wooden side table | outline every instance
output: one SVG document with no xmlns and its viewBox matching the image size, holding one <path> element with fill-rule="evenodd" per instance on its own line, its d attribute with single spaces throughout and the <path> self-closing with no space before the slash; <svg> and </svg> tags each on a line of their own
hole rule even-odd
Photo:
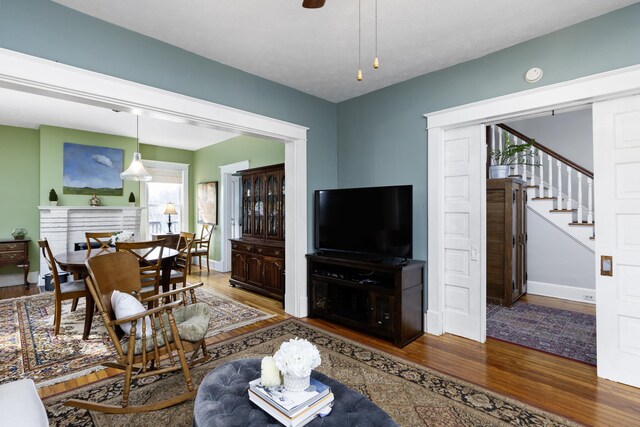
<svg viewBox="0 0 640 427">
<path fill-rule="evenodd" d="M 24 286 L 28 289 L 30 284 L 27 280 L 30 266 L 28 250 L 30 239 L 0 238 L 0 266 L 13 265 L 23 268 L 24 272 Z"/>
<path fill-rule="evenodd" d="M 163 233 L 161 234 L 151 234 L 151 235 L 154 240 L 165 239 L 165 247 L 175 249 L 177 246 L 179 238 L 179 234 L 178 233 L 174 234 Z"/>
</svg>

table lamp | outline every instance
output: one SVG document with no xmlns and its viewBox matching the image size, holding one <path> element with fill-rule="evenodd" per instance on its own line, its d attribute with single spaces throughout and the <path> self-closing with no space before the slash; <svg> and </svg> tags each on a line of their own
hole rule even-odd
<svg viewBox="0 0 640 427">
<path fill-rule="evenodd" d="M 163 214 L 169 215 L 168 216 L 168 233 L 172 235 L 171 225 L 172 227 L 171 216 L 172 215 L 176 215 L 178 214 L 172 202 L 170 202 L 166 204 Z"/>
</svg>

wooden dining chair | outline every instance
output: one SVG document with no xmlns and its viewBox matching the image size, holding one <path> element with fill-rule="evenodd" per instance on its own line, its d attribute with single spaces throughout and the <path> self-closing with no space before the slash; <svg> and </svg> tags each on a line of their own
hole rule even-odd
<svg viewBox="0 0 640 427">
<path fill-rule="evenodd" d="M 97 249 L 109 249 L 111 246 L 111 240 L 113 236 L 113 232 L 85 232 L 85 236 L 87 245 L 87 250 L 90 251 L 92 250 L 92 243 L 96 242 L 100 245 Z"/>
<path fill-rule="evenodd" d="M 187 285 L 187 278 L 191 262 L 192 249 L 195 239 L 195 233 L 185 232 L 181 232 L 179 236 L 177 247 L 178 253 L 171 271 L 170 282 L 174 290 L 177 284 L 182 283 L 183 287 Z"/>
<path fill-rule="evenodd" d="M 166 408 L 192 398 L 196 393 L 190 370 L 191 366 L 210 359 L 204 341 L 208 328 L 210 312 L 207 303 L 197 303 L 195 290 L 201 283 L 140 300 L 140 278 L 139 259 L 132 252 L 122 251 L 90 258 L 86 262 L 89 273 L 87 286 L 95 302 L 116 352 L 116 360 L 105 365 L 125 372 L 121 405 L 114 405 L 75 399 L 67 400 L 64 405 L 95 411 L 110 413 L 127 413 L 144 412 Z M 132 383 L 153 375 L 166 374 L 180 370 L 186 385 L 186 391 L 176 390 L 174 396 L 159 401 L 137 405 L 129 405 L 129 397 Z M 154 300 L 158 303 L 154 308 L 145 310 L 143 304 Z M 123 331 L 122 325 L 127 325 L 128 334 Z M 115 290 L 121 292 L 112 299 Z M 115 316 L 125 310 L 124 316 Z M 202 355 L 198 357 L 201 349 Z"/>
<path fill-rule="evenodd" d="M 51 272 L 54 289 L 55 304 L 54 313 L 54 335 L 58 335 L 60 329 L 62 309 L 62 301 L 67 300 L 73 300 L 71 311 L 75 311 L 77 304 L 79 298 L 87 297 L 88 293 L 86 289 L 84 279 L 78 280 L 74 280 L 70 282 L 61 282 L 58 272 L 58 266 L 52 253 L 47 239 L 37 241 L 43 256 Z M 93 316 L 87 311 L 92 311 L 88 303 L 86 307 L 87 312 L 86 316 Z"/>
<path fill-rule="evenodd" d="M 142 298 L 147 298 L 160 293 L 160 282 L 162 267 L 162 254 L 164 249 L 165 239 L 134 242 L 116 242 L 116 252 L 130 252 L 138 261 L 140 274 L 141 288 L 140 292 Z"/>
<path fill-rule="evenodd" d="M 202 269 L 201 261 L 203 256 L 206 257 L 207 272 L 211 271 L 210 270 L 209 261 L 209 253 L 210 243 L 213 233 L 214 228 L 212 224 L 203 224 L 201 229 L 200 238 L 194 241 L 193 246 L 191 250 L 191 257 L 198 257 L 198 264 L 200 269 Z M 189 264 L 189 275 L 191 272 L 191 264 Z"/>
</svg>

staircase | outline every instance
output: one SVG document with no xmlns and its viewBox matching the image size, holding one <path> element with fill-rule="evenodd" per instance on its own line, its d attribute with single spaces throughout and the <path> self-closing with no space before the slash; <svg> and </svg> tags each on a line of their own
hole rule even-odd
<svg viewBox="0 0 640 427">
<path fill-rule="evenodd" d="M 594 216 L 593 195 L 593 173 L 550 149 L 513 129 L 503 124 L 489 126 L 487 138 L 488 150 L 494 150 L 503 146 L 505 139 L 505 133 L 509 133 L 511 141 L 523 143 L 532 142 L 534 161 L 540 166 L 524 165 L 515 165 L 511 171 L 511 176 L 520 178 L 528 182 L 527 191 L 529 211 L 540 216 L 570 237 L 591 251 L 595 252 Z"/>
</svg>

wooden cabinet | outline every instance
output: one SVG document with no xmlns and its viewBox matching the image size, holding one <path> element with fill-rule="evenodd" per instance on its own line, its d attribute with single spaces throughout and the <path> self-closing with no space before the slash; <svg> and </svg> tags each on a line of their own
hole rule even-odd
<svg viewBox="0 0 640 427">
<path fill-rule="evenodd" d="M 230 282 L 231 286 L 240 286 L 283 301 L 284 297 L 284 248 L 285 230 L 284 226 L 285 214 L 284 206 L 285 200 L 285 186 L 284 163 L 270 166 L 240 171 L 241 178 L 242 226 L 242 238 L 231 240 L 232 258 L 232 269 Z"/>
<path fill-rule="evenodd" d="M 385 338 L 393 342 L 397 347 L 402 347 L 423 334 L 423 292 L 424 262 L 413 260 L 406 265 L 397 265 L 385 263 L 345 259 L 315 254 L 311 254 L 307 256 L 308 268 L 308 282 L 309 316 L 322 318 Z"/>
<path fill-rule="evenodd" d="M 30 265 L 28 251 L 28 246 L 31 239 L 19 239 L 8 238 L 6 239 L 0 239 L 0 266 L 15 265 L 23 269 L 24 275 L 24 285 L 27 289 L 29 287 L 28 276 Z"/>
<path fill-rule="evenodd" d="M 282 301 L 284 297 L 284 242 L 273 242 L 266 240 L 242 238 L 243 239 L 231 239 L 232 268 L 230 282 L 231 286 L 240 286 Z"/>
<path fill-rule="evenodd" d="M 527 236 L 526 231 L 527 198 L 525 181 L 508 177 L 507 179 L 487 179 L 487 302 L 509 307 L 521 296 L 526 293 L 527 274 L 526 257 Z"/>
</svg>

